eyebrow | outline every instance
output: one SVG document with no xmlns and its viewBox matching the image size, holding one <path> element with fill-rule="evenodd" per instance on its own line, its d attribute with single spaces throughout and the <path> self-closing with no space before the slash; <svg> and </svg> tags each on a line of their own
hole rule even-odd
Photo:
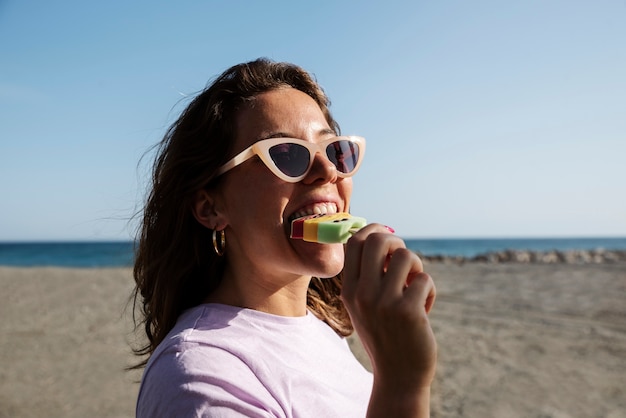
<svg viewBox="0 0 626 418">
<path fill-rule="evenodd" d="M 296 138 L 298 137 L 284 132 L 276 132 L 268 135 L 263 135 L 259 140 L 274 138 Z M 333 135 L 337 135 L 337 133 L 333 130 L 329 128 L 323 128 L 316 133 L 319 135 L 326 135 L 328 134 Z"/>
</svg>

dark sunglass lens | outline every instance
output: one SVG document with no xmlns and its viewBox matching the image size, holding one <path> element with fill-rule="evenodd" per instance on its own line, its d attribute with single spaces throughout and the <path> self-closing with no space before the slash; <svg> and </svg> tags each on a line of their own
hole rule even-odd
<svg viewBox="0 0 626 418">
<path fill-rule="evenodd" d="M 297 144 L 287 143 L 272 146 L 269 150 L 269 153 L 276 166 L 286 175 L 292 177 L 297 177 L 305 173 L 308 167 L 310 159 L 309 151 L 307 148 Z"/>
<path fill-rule="evenodd" d="M 359 148 L 358 144 L 347 140 L 339 140 L 327 145 L 326 152 L 330 160 L 336 167 L 338 171 L 348 174 L 354 170 L 357 164 L 359 157 Z"/>
</svg>

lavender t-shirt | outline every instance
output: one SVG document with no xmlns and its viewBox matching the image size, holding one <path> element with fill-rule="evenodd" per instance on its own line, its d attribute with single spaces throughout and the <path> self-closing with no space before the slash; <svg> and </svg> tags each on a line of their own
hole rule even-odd
<svg viewBox="0 0 626 418">
<path fill-rule="evenodd" d="M 137 417 L 361 417 L 365 417 L 372 386 L 372 375 L 353 357 L 345 339 L 341 338 L 327 325 L 309 312 L 304 317 L 283 317 L 252 310 L 217 304 L 204 304 L 186 311 L 166 338 L 157 348 L 149 360 L 142 379 L 137 406 Z"/>
</svg>

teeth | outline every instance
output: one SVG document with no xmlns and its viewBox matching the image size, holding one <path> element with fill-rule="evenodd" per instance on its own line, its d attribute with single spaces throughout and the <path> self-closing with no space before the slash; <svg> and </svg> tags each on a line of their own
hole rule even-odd
<svg viewBox="0 0 626 418">
<path fill-rule="evenodd" d="M 317 204 L 298 211 L 293 214 L 290 218 L 291 220 L 310 215 L 325 214 L 333 214 L 337 213 L 337 206 L 333 203 L 320 203 L 322 204 Z"/>
</svg>

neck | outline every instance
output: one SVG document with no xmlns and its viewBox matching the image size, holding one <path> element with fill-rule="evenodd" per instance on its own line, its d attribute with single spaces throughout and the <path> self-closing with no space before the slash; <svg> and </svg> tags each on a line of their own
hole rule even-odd
<svg viewBox="0 0 626 418">
<path fill-rule="evenodd" d="M 251 275 L 244 277 L 232 274 L 232 272 L 226 271 L 218 288 L 204 300 L 209 303 L 218 303 L 252 309 L 276 315 L 293 317 L 306 315 L 307 307 L 307 290 L 311 277 L 303 276 L 296 276 L 284 279 L 280 281 L 275 279 L 264 279 L 258 275 Z"/>
</svg>

